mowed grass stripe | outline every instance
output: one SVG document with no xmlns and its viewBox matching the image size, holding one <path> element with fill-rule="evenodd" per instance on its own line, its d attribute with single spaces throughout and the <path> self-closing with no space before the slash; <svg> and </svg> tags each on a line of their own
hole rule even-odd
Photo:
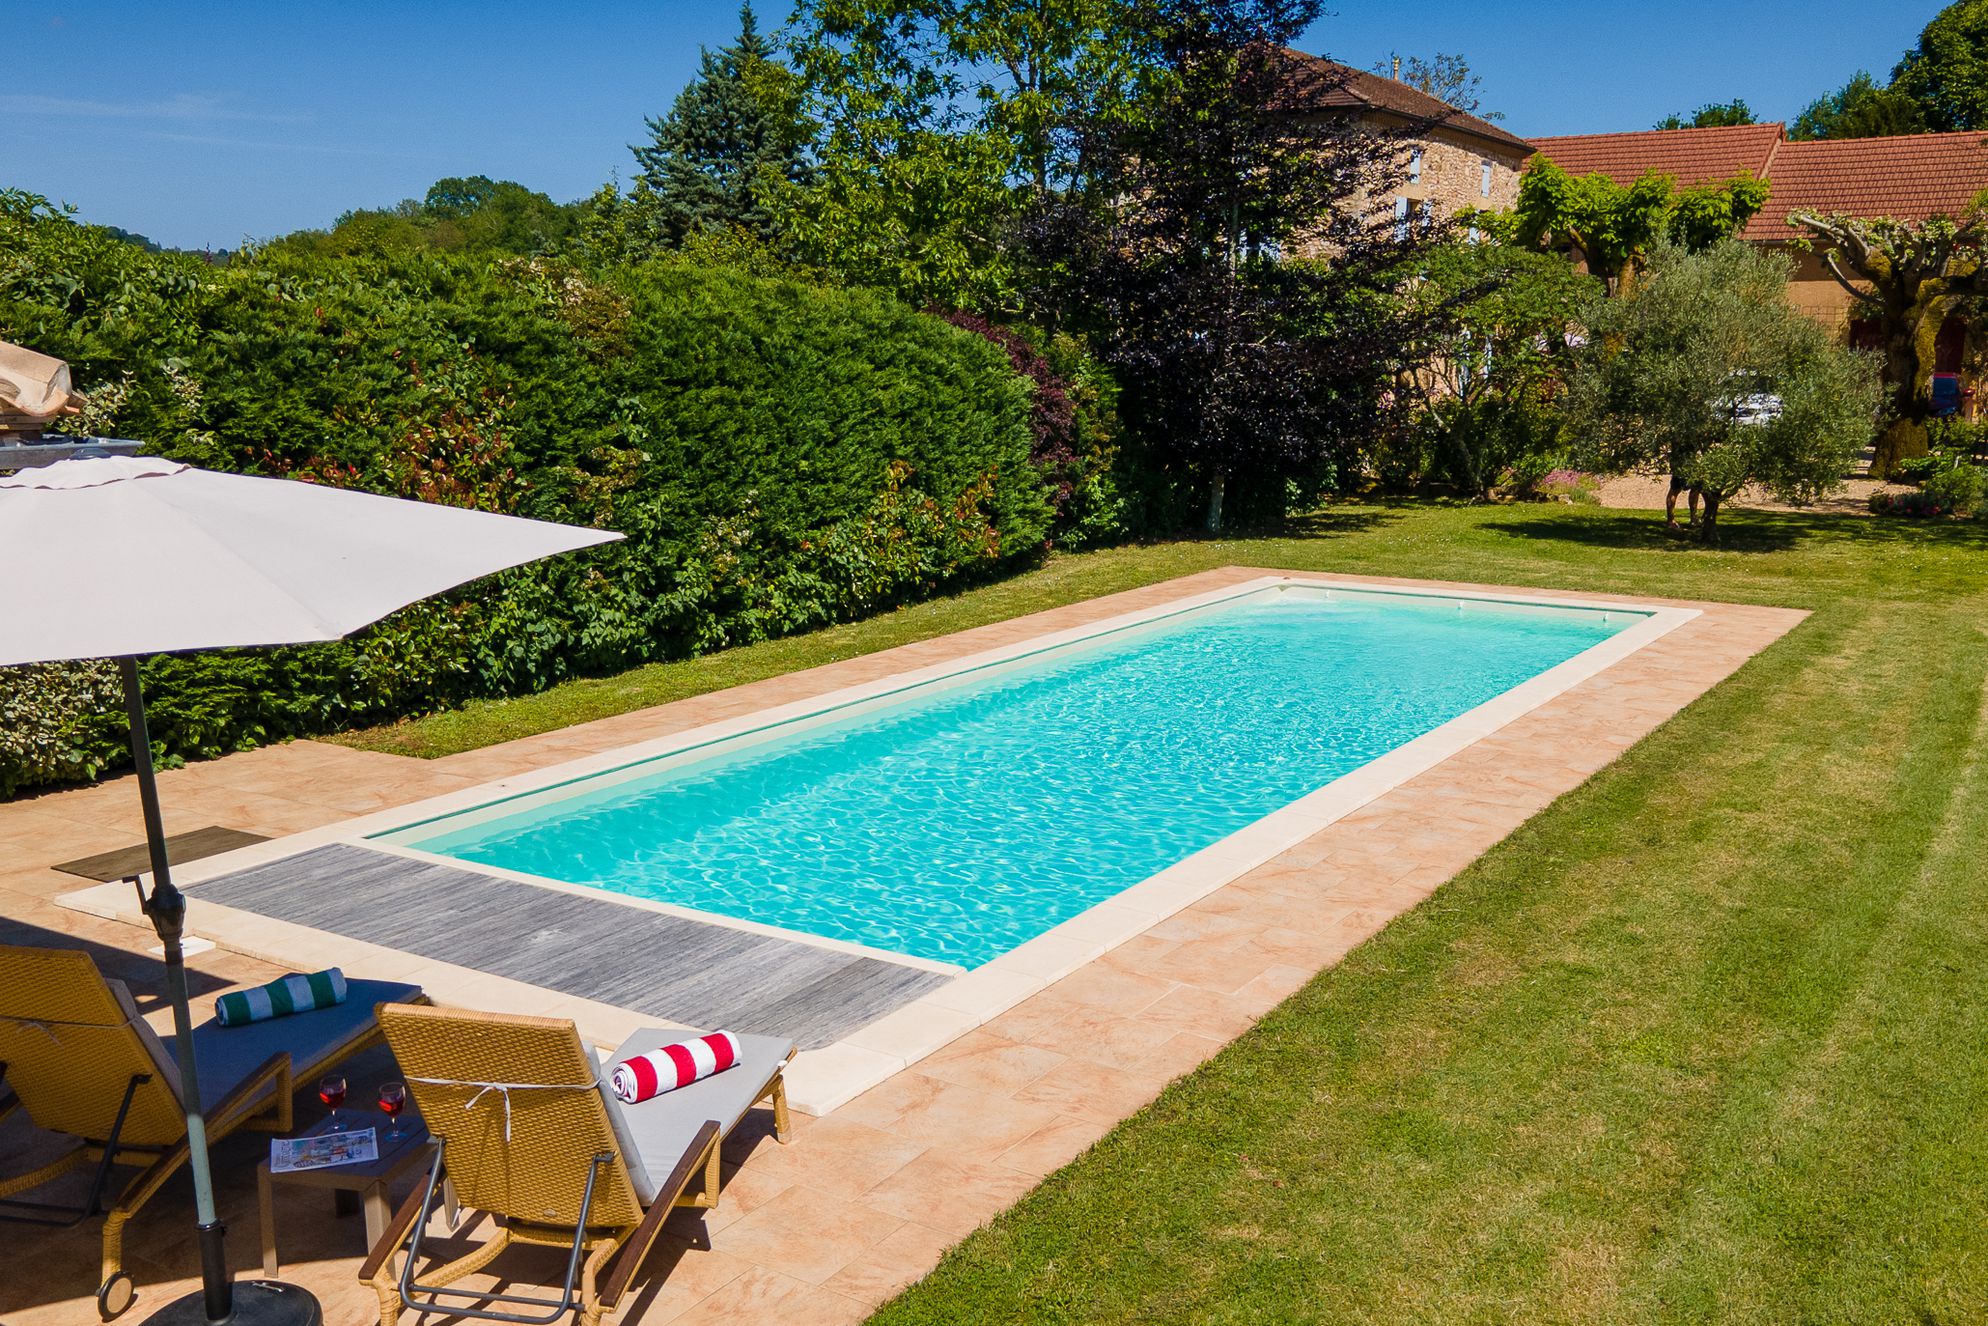
<svg viewBox="0 0 1988 1326">
<path fill-rule="evenodd" d="M 1979 770 L 1968 764 L 1988 650 L 1960 621 L 1984 606 L 1838 602 L 1491 853 L 972 1241 L 879 1317 L 879 1321 L 1763 1321 L 1853 1318 L 1790 1312 L 1789 1296 L 1818 1272 L 1787 1239 L 1762 1235 L 1776 1213 L 1760 1163 L 1786 1130 L 1786 1102 L 1818 1073 L 1848 1099 L 1862 1097 L 1817 1060 L 1880 972 L 1890 998 L 1903 974 L 1887 966 L 1899 919 L 1921 887 L 1952 892 L 1935 845 L 1954 816 L 1952 788 L 1978 796 Z M 1980 1230 L 1891 1223 L 1859 1235 L 1871 1247 L 1920 1247 L 1888 1272 L 1893 1294 L 1950 1264 L 1954 1297 L 1983 1301 Z M 1911 1182 L 1877 1157 L 1838 1179 L 1873 1190 Z M 1932 1146 L 1926 1164 L 1961 1183 L 1966 1155 Z M 1887 1049 L 1865 1072 L 1890 1072 Z"/>
<path fill-rule="evenodd" d="M 1981 689 L 1981 612 L 1958 613 L 1956 638 L 1974 658 L 1945 704 L 1920 718 L 1966 744 L 1958 769 L 1912 780 L 1926 795 L 1894 810 L 1891 849 L 1872 863 L 1886 878 L 1870 895 L 1892 900 L 1881 932 L 1861 956 L 1846 995 L 1831 1004 L 1829 1026 L 1805 1043 L 1802 1061 L 1777 1079 L 1744 1128 L 1730 1128 L 1702 1174 L 1670 1255 L 1638 1287 L 1638 1307 L 1676 1304 L 1680 1315 L 1814 1322 L 1974 1322 L 1988 1317 L 1982 1238 L 1988 1227 L 1988 1193 L 1978 1179 L 1988 1168 L 1988 749 L 1988 698 Z M 1907 845 L 1924 846 L 1919 859 L 1900 859 Z"/>
</svg>

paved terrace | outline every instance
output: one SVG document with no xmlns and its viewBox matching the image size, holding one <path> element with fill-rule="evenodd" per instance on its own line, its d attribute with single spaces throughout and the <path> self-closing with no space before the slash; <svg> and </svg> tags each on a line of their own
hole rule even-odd
<svg viewBox="0 0 1988 1326">
<path fill-rule="evenodd" d="M 621 1321 L 645 1323 L 852 1323 L 935 1264 L 945 1250 L 1247 1029 L 1265 1012 L 1798 623 L 1798 611 L 1692 602 L 1703 615 L 1367 805 L 821 1118 L 796 1115 L 796 1140 L 783 1148 L 751 1121 L 727 1143 L 725 1197 L 716 1212 L 678 1212 Z M 214 825 L 270 836 L 289 834 L 1252 579 L 1264 570 L 1231 567 L 440 760 L 424 761 L 307 741 L 268 748 L 162 774 L 168 833 Z M 0 941 L 88 946 L 110 974 L 129 980 L 154 1024 L 167 1026 L 150 933 L 58 906 L 54 898 L 88 885 L 51 864 L 129 846 L 140 834 L 134 786 L 124 780 L 0 805 Z M 0 1254 L 0 1320 L 11 1326 L 54 1326 L 95 1320 L 96 1230 L 44 1231 L 9 1225 Z M 277 1213 L 285 1275 L 318 1293 L 334 1326 L 373 1320 L 374 1300 L 355 1280 L 364 1242 L 357 1216 L 334 1218 L 322 1193 L 279 1187 Z M 183 1173 L 127 1229 L 127 1264 L 141 1290 L 132 1318 L 195 1286 L 190 1189 Z M 215 1165 L 238 1272 L 256 1274 L 254 1167 L 263 1136 L 249 1133 L 222 1144 Z M 223 989 L 276 976 L 271 965 L 219 948 L 192 958 L 197 1008 Z M 48 1142 L 17 1116 L 0 1124 L 0 1169 L 23 1164 Z M 427 985 L 438 1001 L 476 1005 L 476 981 L 449 967 Z M 348 1070 L 356 1095 L 394 1072 L 377 1050 Z M 552 1260 L 506 1254 L 515 1278 L 557 1277 Z M 1381 586 L 1431 583 L 1339 576 Z"/>
</svg>

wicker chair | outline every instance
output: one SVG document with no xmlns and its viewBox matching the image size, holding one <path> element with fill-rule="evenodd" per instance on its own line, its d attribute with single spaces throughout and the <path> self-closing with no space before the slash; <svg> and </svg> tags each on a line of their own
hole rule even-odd
<svg viewBox="0 0 1988 1326">
<path fill-rule="evenodd" d="M 174 1050 L 142 1020 L 124 983 L 104 978 L 87 952 L 0 945 L 0 1073 L 35 1126 L 76 1139 L 77 1145 L 47 1166 L 0 1180 L 0 1219 L 71 1228 L 103 1213 L 100 1312 L 107 1321 L 130 1307 L 136 1287 L 122 1267 L 123 1227 L 188 1158 L 187 1126 Z M 206 1129 L 211 1142 L 245 1127 L 281 1132 L 290 1128 L 293 1079 L 314 1075 L 379 1039 L 374 1005 L 423 997 L 415 985 L 354 980 L 342 1005 L 231 1029 L 211 1021 L 193 1029 Z M 92 1161 L 96 1167 L 82 1202 L 67 1206 L 16 1198 Z M 141 1167 L 105 1212 L 112 1172 L 117 1166 Z"/>
<path fill-rule="evenodd" d="M 378 1295 L 381 1326 L 397 1326 L 402 1310 L 544 1326 L 575 1310 L 584 1326 L 594 1326 L 618 1304 L 675 1206 L 713 1206 L 719 1196 L 719 1142 L 752 1104 L 769 1099 L 776 1107 L 777 1132 L 786 1140 L 785 1098 L 780 1073 L 794 1045 L 765 1037 L 741 1037 L 746 1051 L 736 1068 L 638 1106 L 625 1106 L 600 1085 L 601 1068 L 570 1020 L 404 1006 L 381 1011 L 384 1032 L 428 1127 L 442 1141 L 427 1182 L 404 1201 L 359 1273 Z M 567 1271 L 557 1297 L 448 1287 L 484 1268 L 514 1243 L 565 1250 Z M 447 1175 L 462 1205 L 496 1216 L 496 1233 L 471 1251 L 419 1276 L 422 1240 Z M 659 1044 L 671 1034 L 649 1031 L 629 1042 Z"/>
</svg>

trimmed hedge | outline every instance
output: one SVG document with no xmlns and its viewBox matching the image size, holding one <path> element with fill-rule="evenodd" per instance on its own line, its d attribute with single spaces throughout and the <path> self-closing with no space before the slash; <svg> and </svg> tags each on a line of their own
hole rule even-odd
<svg viewBox="0 0 1988 1326">
<path fill-rule="evenodd" d="M 736 272 L 661 265 L 596 273 L 549 262 L 400 254 L 331 260 L 270 251 L 217 270 L 182 255 L 151 255 L 15 194 L 0 194 L 0 336 L 68 359 L 93 401 L 81 423 L 181 460 L 622 530 L 626 542 L 491 578 L 333 645 L 152 659 L 144 669 L 158 753 L 166 759 L 211 755 L 281 737 L 329 731 L 797 630 L 874 611 L 1036 556 L 1053 531 L 1055 479 L 1031 460 L 1032 387 L 997 344 L 869 292 L 826 290 Z M 118 764 L 123 737 L 113 707 L 92 712 L 99 679 L 87 668 L 0 673 L 0 710 L 19 733 L 0 746 L 0 795 Z"/>
</svg>

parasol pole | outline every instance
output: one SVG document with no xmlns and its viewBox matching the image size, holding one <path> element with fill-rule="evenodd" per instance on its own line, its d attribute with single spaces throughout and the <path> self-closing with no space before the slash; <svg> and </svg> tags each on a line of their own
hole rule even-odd
<svg viewBox="0 0 1988 1326">
<path fill-rule="evenodd" d="M 133 754 L 153 878 L 153 891 L 141 903 L 162 942 L 168 995 L 172 1010 L 182 1100 L 186 1113 L 189 1166 L 194 1184 L 205 1309 L 210 1322 L 227 1322 L 232 1312 L 232 1284 L 224 1253 L 225 1226 L 219 1221 L 215 1204 L 204 1116 L 201 1107 L 182 941 L 186 901 L 172 881 L 136 657 L 126 656 L 117 660 L 125 694 Z"/>
<path fill-rule="evenodd" d="M 172 882 L 136 656 L 116 659 L 123 686 L 153 881 L 152 893 L 140 901 L 162 942 L 175 1033 L 181 1097 L 186 1113 L 189 1167 L 193 1179 L 202 1274 L 202 1291 L 168 1305 L 150 1319 L 150 1323 L 220 1326 L 225 1323 L 280 1323 L 313 1326 L 321 1319 L 315 1298 L 299 1288 L 271 1281 L 251 1281 L 248 1298 L 239 1304 L 225 1253 L 225 1226 L 217 1215 L 198 1077 L 182 941 L 186 899 Z"/>
</svg>

